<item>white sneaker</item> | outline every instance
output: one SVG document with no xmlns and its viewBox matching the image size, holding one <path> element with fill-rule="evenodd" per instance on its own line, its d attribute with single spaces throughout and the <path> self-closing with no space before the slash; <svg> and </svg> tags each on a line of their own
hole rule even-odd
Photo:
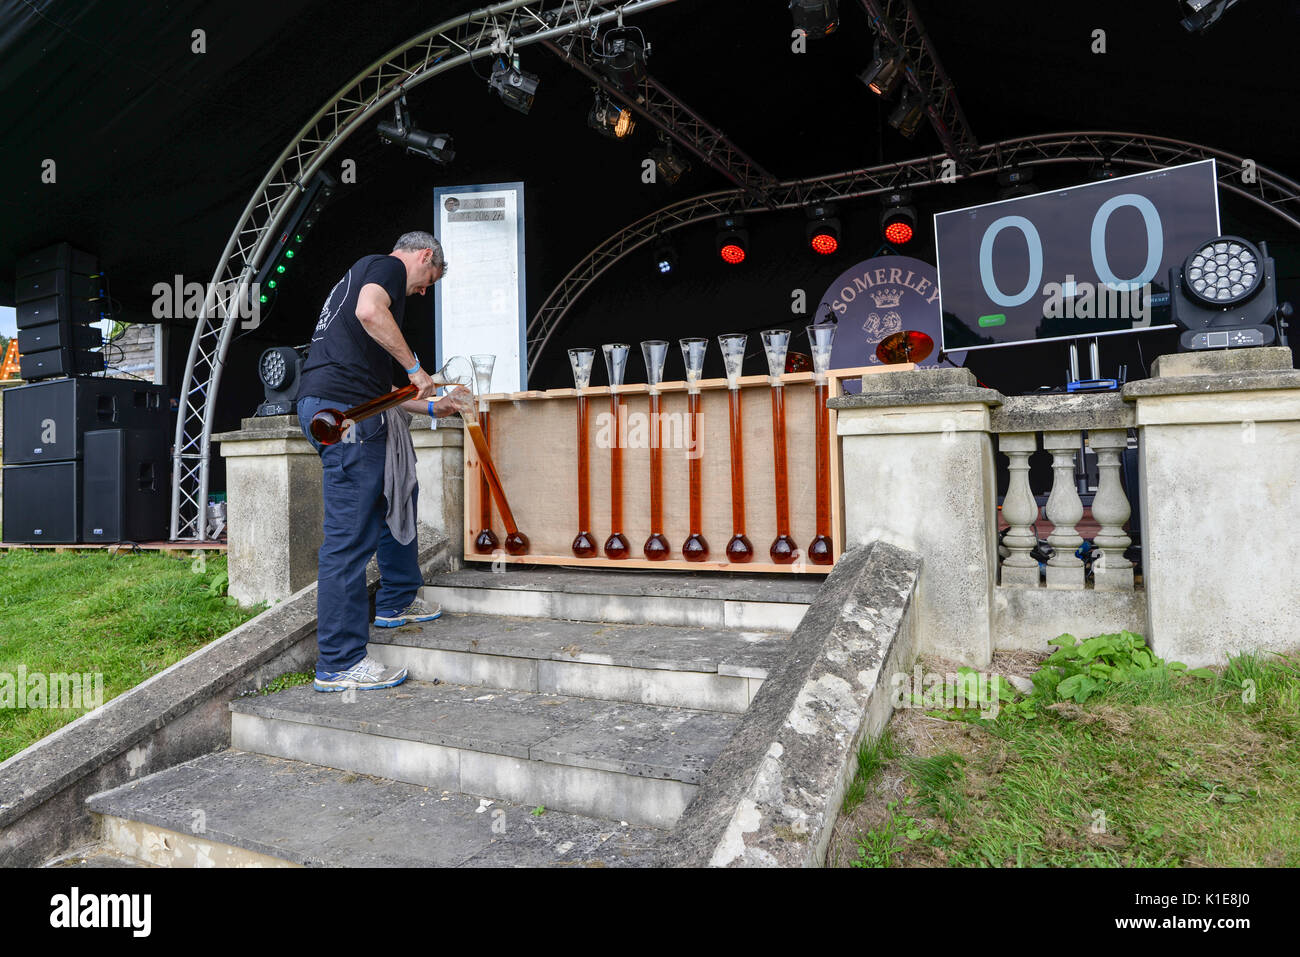
<svg viewBox="0 0 1300 957">
<path fill-rule="evenodd" d="M 393 687 L 405 681 L 407 677 L 407 668 L 388 668 L 371 656 L 367 655 L 359 662 L 344 672 L 324 673 L 318 671 L 314 683 L 315 690 L 323 692 L 337 692 L 350 689 L 359 690 L 375 690 Z"/>
</svg>

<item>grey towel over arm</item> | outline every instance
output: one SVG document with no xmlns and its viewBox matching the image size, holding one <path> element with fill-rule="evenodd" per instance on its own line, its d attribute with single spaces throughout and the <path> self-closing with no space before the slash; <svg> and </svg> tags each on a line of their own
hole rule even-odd
<svg viewBox="0 0 1300 957">
<path fill-rule="evenodd" d="M 386 410 L 387 428 L 384 483 L 384 492 L 388 505 L 386 518 L 390 531 L 399 544 L 408 545 L 416 536 L 416 513 L 412 495 L 417 485 L 415 455 L 410 430 L 411 414 L 399 408 Z"/>
</svg>

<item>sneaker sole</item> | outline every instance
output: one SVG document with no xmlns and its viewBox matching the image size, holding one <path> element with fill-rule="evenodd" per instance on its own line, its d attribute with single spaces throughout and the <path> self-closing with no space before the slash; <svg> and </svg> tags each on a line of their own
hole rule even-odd
<svg viewBox="0 0 1300 957">
<path fill-rule="evenodd" d="M 425 622 L 435 620 L 441 617 L 442 612 L 440 611 L 435 615 L 393 619 L 376 617 L 373 623 L 376 627 L 388 628 L 399 627 L 403 624 Z"/>
<path fill-rule="evenodd" d="M 380 690 L 397 686 L 407 680 L 408 674 L 404 671 L 399 677 L 385 682 L 376 683 L 334 682 L 323 681 L 317 677 L 314 682 L 314 690 L 328 693 L 352 690 Z"/>
</svg>

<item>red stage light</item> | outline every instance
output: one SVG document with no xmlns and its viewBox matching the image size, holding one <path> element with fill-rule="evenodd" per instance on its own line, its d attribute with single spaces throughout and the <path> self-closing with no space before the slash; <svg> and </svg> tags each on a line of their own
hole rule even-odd
<svg viewBox="0 0 1300 957">
<path fill-rule="evenodd" d="M 826 255 L 834 254 L 838 247 L 838 240 L 833 234 L 827 233 L 817 233 L 810 240 L 811 248 L 819 254 Z"/>
<path fill-rule="evenodd" d="M 896 221 L 887 225 L 884 231 L 885 238 L 891 243 L 898 245 L 904 244 L 910 241 L 913 235 L 913 229 L 911 225 L 904 221 Z"/>
<path fill-rule="evenodd" d="M 720 250 L 720 254 L 723 260 L 729 264 L 738 264 L 744 260 L 746 254 L 744 248 L 734 243 L 730 243 L 723 246 Z"/>
</svg>

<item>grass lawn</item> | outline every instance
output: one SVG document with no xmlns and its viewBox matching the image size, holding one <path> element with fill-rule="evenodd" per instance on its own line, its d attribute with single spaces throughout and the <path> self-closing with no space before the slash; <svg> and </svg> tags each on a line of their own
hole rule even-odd
<svg viewBox="0 0 1300 957">
<path fill-rule="evenodd" d="M 1300 866 L 1300 656 L 1239 657 L 1209 676 L 1196 677 L 1163 668 L 1102 683 L 1080 703 L 1039 686 L 991 719 L 975 709 L 908 707 L 898 709 L 883 736 L 860 749 L 858 776 L 849 790 L 828 853 L 827 865 L 866 867 L 929 866 Z M 1031 678 L 1044 655 L 996 655 L 990 672 Z M 956 672 L 956 664 L 922 659 L 926 672 Z"/>
<path fill-rule="evenodd" d="M 160 671 L 257 614 L 261 607 L 241 608 L 225 598 L 226 557 L 209 554 L 201 560 L 182 552 L 180 558 L 158 553 L 110 556 L 104 551 L 55 554 L 50 551 L 14 551 L 0 554 L 0 673 L 17 677 L 20 664 L 28 673 L 101 673 L 104 702 Z M 0 761 L 5 759 L 85 713 L 85 709 L 0 707 Z"/>
</svg>

